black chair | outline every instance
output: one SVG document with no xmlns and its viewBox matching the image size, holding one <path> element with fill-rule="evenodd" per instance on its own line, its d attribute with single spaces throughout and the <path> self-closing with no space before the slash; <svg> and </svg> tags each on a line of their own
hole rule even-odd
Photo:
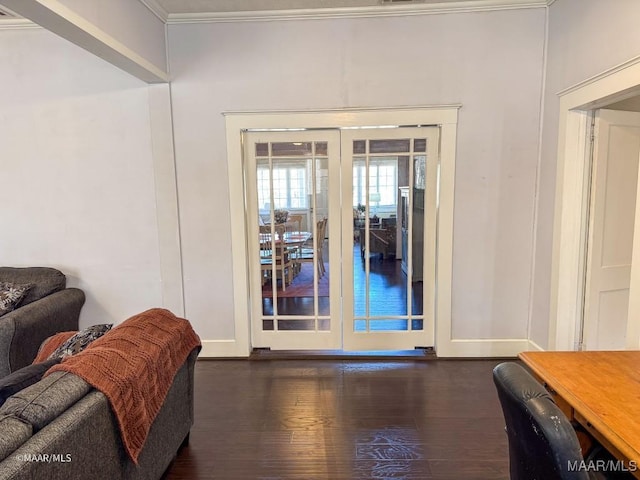
<svg viewBox="0 0 640 480">
<path fill-rule="evenodd" d="M 505 419 L 509 446 L 510 480 L 587 480 L 593 477 L 584 469 L 579 468 L 583 461 L 580 445 L 574 429 L 568 419 L 553 401 L 547 390 L 520 365 L 515 363 L 500 363 L 492 372 Z"/>
</svg>

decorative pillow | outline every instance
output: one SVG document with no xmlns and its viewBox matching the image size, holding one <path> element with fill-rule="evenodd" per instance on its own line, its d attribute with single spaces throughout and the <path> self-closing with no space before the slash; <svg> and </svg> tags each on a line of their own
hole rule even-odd
<svg viewBox="0 0 640 480">
<path fill-rule="evenodd" d="M 44 362 L 26 366 L 0 379 L 0 406 L 4 403 L 6 399 L 27 387 L 32 385 L 41 380 L 45 372 L 54 365 L 60 362 L 60 359 L 52 359 Z"/>
<path fill-rule="evenodd" d="M 48 358 L 57 348 L 74 335 L 78 333 L 78 331 L 68 331 L 64 332 L 60 332 L 49 337 L 44 340 L 39 348 L 38 352 L 35 358 L 32 363 L 33 364 L 42 362 L 48 359 Z"/>
<path fill-rule="evenodd" d="M 16 284 L 5 282 L 0 282 L 0 316 L 10 312 L 16 308 L 25 296 L 32 285 L 30 284 Z"/>
<path fill-rule="evenodd" d="M 52 359 L 57 358 L 61 360 L 68 356 L 70 356 L 78 353 L 85 349 L 89 344 L 106 333 L 112 328 L 113 324 L 99 324 L 83 329 L 68 339 L 49 355 L 48 359 Z"/>
</svg>

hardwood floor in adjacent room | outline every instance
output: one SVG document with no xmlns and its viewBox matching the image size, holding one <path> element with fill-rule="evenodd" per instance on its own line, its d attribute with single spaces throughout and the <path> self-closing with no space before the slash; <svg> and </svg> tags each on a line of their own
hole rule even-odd
<svg viewBox="0 0 640 480">
<path fill-rule="evenodd" d="M 368 361 L 311 359 L 307 360 L 200 360 L 196 365 L 195 420 L 188 445 L 181 450 L 165 475 L 166 480 L 186 479 L 259 480 L 337 480 L 368 479 L 491 480 L 508 479 L 508 452 L 503 417 L 492 380 L 492 368 L 499 362 L 495 360 Z"/>
</svg>

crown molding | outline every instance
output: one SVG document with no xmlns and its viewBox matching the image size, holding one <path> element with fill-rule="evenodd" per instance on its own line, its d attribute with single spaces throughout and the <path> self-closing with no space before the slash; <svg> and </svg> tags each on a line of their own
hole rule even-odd
<svg viewBox="0 0 640 480">
<path fill-rule="evenodd" d="M 462 104 L 458 103 L 454 104 L 418 105 L 420 106 L 410 105 L 404 105 L 389 107 L 342 107 L 310 109 L 255 110 L 230 110 L 221 112 L 223 116 L 232 116 L 236 115 L 249 116 L 253 116 L 270 115 L 274 116 L 309 115 L 327 115 L 331 114 L 340 115 L 357 113 L 378 112 L 392 113 L 395 112 L 422 112 L 432 110 L 443 110 L 456 111 L 462 108 Z"/>
<path fill-rule="evenodd" d="M 576 84 L 562 90 L 556 94 L 559 98 L 584 88 L 590 85 L 598 82 L 606 78 L 630 68 L 640 65 L 640 56 L 636 56 L 622 63 L 612 67 L 600 73 L 586 79 Z"/>
<path fill-rule="evenodd" d="M 0 30 L 30 29 L 41 28 L 39 25 L 29 20 L 22 18 L 9 18 L 0 20 Z"/>
<path fill-rule="evenodd" d="M 167 23 L 169 17 L 169 13 L 155 0 L 139 0 L 141 3 L 162 21 L 165 23 Z"/>
<path fill-rule="evenodd" d="M 387 17 L 476 12 L 536 8 L 546 8 L 551 0 L 477 0 L 450 2 L 359 7 L 276 10 L 263 11 L 169 14 L 167 24 L 248 22 L 286 20 L 350 18 Z"/>
</svg>

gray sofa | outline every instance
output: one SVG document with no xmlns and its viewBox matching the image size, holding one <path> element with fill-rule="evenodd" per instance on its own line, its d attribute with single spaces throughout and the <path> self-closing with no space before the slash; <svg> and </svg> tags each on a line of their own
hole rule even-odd
<svg viewBox="0 0 640 480">
<path fill-rule="evenodd" d="M 161 408 L 152 426 L 136 466 L 130 459 L 123 446 L 118 425 L 105 395 L 94 389 L 78 376 L 67 372 L 55 372 L 11 397 L 0 409 L 0 430 L 3 434 L 0 440 L 0 479 L 7 480 L 46 479 L 50 480 L 87 479 L 160 479 L 181 446 L 187 442 L 194 417 L 193 405 L 194 367 L 199 347 L 192 351 L 177 373 Z"/>
<path fill-rule="evenodd" d="M 82 290 L 75 288 L 66 288 L 66 276 L 55 268 L 39 267 L 16 268 L 12 267 L 0 267 L 0 282 L 23 284 L 31 284 L 32 286 L 18 308 L 0 317 L 0 378 L 29 364 L 33 361 L 42 342 L 53 334 L 63 331 L 78 330 L 80 311 L 85 301 L 85 296 Z"/>
</svg>

